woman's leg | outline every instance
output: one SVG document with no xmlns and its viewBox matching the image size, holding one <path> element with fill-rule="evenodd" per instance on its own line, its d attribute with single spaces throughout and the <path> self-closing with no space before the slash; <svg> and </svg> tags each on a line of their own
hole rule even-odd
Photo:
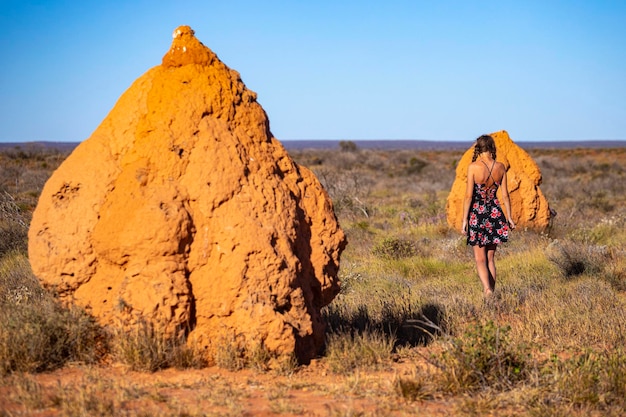
<svg viewBox="0 0 626 417">
<path fill-rule="evenodd" d="M 488 266 L 487 251 L 487 247 L 476 245 L 473 248 L 476 265 L 478 274 L 483 287 L 484 294 L 487 296 L 492 294 L 493 290 L 490 284 L 490 272 Z"/>
<path fill-rule="evenodd" d="M 495 245 L 486 245 L 487 261 L 489 273 L 489 284 L 492 291 L 496 290 L 495 289 L 496 281 L 496 275 L 495 254 L 497 246 Z"/>
</svg>

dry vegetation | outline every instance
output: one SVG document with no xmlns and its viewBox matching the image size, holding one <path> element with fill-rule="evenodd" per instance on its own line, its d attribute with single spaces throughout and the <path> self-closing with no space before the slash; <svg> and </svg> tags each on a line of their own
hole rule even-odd
<svg viewBox="0 0 626 417">
<path fill-rule="evenodd" d="M 237 352 L 228 341 L 219 341 L 222 353 L 208 364 L 181 340 L 167 340 L 145 325 L 131 334 L 110 334 L 79 309 L 65 310 L 38 283 L 30 271 L 26 253 L 26 233 L 31 212 L 45 180 L 66 155 L 42 149 L 11 149 L 0 152 L 0 415 L 99 416 L 310 415 L 335 416 L 438 415 L 618 416 L 626 407 L 626 263 L 624 253 L 626 214 L 626 149 L 530 149 L 530 153 L 542 170 L 544 182 L 541 188 L 557 215 L 548 231 L 518 230 L 498 254 L 498 285 L 495 299 L 483 300 L 471 257 L 462 237 L 447 226 L 444 207 L 461 151 L 390 151 L 358 149 L 345 142 L 340 150 L 292 151 L 295 160 L 313 170 L 328 190 L 350 242 L 341 264 L 342 292 L 324 311 L 328 324 L 326 354 L 308 366 L 274 362 L 265 351 Z"/>
</svg>

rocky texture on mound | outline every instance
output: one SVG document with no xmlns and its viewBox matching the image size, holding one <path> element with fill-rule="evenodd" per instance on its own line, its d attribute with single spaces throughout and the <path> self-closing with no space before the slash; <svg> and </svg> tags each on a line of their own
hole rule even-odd
<svg viewBox="0 0 626 417">
<path fill-rule="evenodd" d="M 540 169 L 530 156 L 521 148 L 512 141 L 506 131 L 501 131 L 491 134 L 495 141 L 497 149 L 497 160 L 505 165 L 507 172 L 507 181 L 511 204 L 512 217 L 518 227 L 525 227 L 542 230 L 548 227 L 551 215 L 548 203 L 539 187 L 542 180 Z M 472 161 L 474 148 L 473 146 L 464 153 L 457 166 L 455 178 L 446 204 L 447 220 L 450 226 L 458 230 L 462 227 L 463 201 L 466 190 L 467 170 Z"/>
<path fill-rule="evenodd" d="M 211 353 L 217 348 L 215 340 L 227 340 L 239 349 L 264 348 L 278 356 L 295 354 L 303 362 L 313 357 L 323 344 L 324 327 L 319 310 L 330 302 L 339 290 L 337 275 L 340 255 L 346 244 L 345 235 L 339 227 L 328 195 L 310 171 L 294 162 L 270 132 L 268 120 L 254 93 L 246 88 L 238 73 L 224 65 L 211 50 L 197 40 L 189 26 L 175 29 L 173 44 L 158 66 L 151 69 L 133 83 L 88 140 L 81 143 L 45 184 L 29 230 L 29 255 L 34 272 L 46 286 L 54 288 L 62 299 L 87 308 L 102 324 L 127 327 L 146 321 L 170 334 L 190 330 L 189 338 Z"/>
</svg>

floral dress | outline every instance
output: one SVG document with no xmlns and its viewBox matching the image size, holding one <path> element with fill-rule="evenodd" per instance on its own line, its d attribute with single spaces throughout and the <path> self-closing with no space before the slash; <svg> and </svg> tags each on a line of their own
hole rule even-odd
<svg viewBox="0 0 626 417">
<path fill-rule="evenodd" d="M 496 194 L 500 184 L 494 181 L 494 184 L 489 186 L 485 184 L 474 184 L 473 194 L 468 217 L 468 228 L 467 245 L 473 245 L 485 246 L 498 244 L 508 241 L 509 227 Z M 491 169 L 489 175 L 491 178 Z"/>
</svg>

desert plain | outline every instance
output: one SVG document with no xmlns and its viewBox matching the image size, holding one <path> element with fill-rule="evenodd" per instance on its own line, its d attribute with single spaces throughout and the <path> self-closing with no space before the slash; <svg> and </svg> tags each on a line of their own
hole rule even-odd
<svg viewBox="0 0 626 417">
<path fill-rule="evenodd" d="M 495 298 L 483 300 L 470 249 L 460 232 L 448 226 L 445 207 L 463 149 L 372 149 L 344 140 L 336 148 L 290 149 L 293 161 L 312 170 L 327 191 L 348 241 L 339 266 L 340 293 L 321 312 L 326 325 L 324 350 L 306 366 L 293 360 L 276 362 L 267 351 L 241 352 L 228 340 L 219 341 L 220 353 L 209 364 L 181 340 L 171 340 L 145 326 L 126 332 L 107 332 L 81 311 L 59 305 L 51 292 L 44 290 L 31 272 L 27 252 L 27 230 L 43 185 L 70 151 L 25 144 L 2 148 L 0 155 L 0 232 L 0 416 L 306 416 L 503 415 L 554 416 L 623 415 L 626 404 L 626 264 L 624 256 L 626 213 L 625 171 L 626 147 L 529 147 L 525 149 L 542 171 L 541 191 L 555 214 L 546 229 L 518 228 L 496 254 L 498 270 Z"/>
</svg>

